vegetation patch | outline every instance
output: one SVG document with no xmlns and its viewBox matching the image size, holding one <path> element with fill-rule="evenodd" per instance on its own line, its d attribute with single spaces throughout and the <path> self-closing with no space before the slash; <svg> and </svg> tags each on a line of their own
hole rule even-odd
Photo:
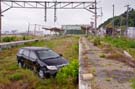
<svg viewBox="0 0 135 89">
<path fill-rule="evenodd" d="M 101 45 L 101 42 L 99 37 L 95 37 L 93 43 L 94 43 L 94 47 L 95 46 Z"/>
<path fill-rule="evenodd" d="M 106 81 L 110 82 L 112 79 L 110 78 L 106 78 Z"/>
<path fill-rule="evenodd" d="M 11 80 L 15 81 L 23 79 L 23 74 L 19 73 L 16 73 L 9 76 L 10 81 Z"/>
<path fill-rule="evenodd" d="M 30 36 L 19 36 L 21 37 L 17 36 L 7 36 L 2 38 L 2 42 L 9 42 L 22 40 L 29 40 L 34 38 Z"/>
<path fill-rule="evenodd" d="M 132 84 L 131 85 L 132 89 L 135 89 L 135 79 L 132 79 L 131 82 Z"/>
<path fill-rule="evenodd" d="M 25 89 L 62 89 L 77 89 L 78 85 L 77 83 L 78 73 L 78 41 L 79 37 L 74 36 L 76 37 L 74 37 L 70 37 L 54 39 L 52 40 L 35 42 L 27 43 L 21 46 L 19 46 L 16 48 L 12 48 L 9 50 L 4 50 L 1 52 L 0 53 L 0 89 L 2 85 L 5 89 L 11 88 L 20 89 L 25 86 L 27 88 L 22 88 Z M 16 60 L 16 55 L 18 51 L 18 49 L 22 47 L 26 47 L 27 46 L 34 46 L 47 47 L 52 49 L 58 53 L 64 54 L 63 55 L 63 57 L 67 59 L 69 62 L 69 66 L 68 66 L 64 68 L 60 71 L 55 79 L 53 78 L 51 78 L 43 80 L 38 77 L 35 73 L 27 69 L 22 69 L 18 67 Z M 63 77 L 63 81 L 61 81 L 60 76 L 62 76 Z M 65 78 L 64 80 L 64 76 L 68 76 Z M 68 74 L 70 75 L 67 75 Z M 7 86 L 8 85 L 10 86 Z"/>
<path fill-rule="evenodd" d="M 78 69 L 79 71 L 78 67 L 79 69 L 79 64 L 77 60 L 73 60 L 75 61 L 70 62 L 70 64 L 62 69 L 60 70 L 62 71 L 58 72 L 57 76 L 56 79 L 57 77 L 57 82 L 61 83 L 65 83 L 64 84 L 68 82 L 71 82 L 72 79 L 74 84 L 76 82 L 78 81 Z"/>
<path fill-rule="evenodd" d="M 101 54 L 100 57 L 101 58 L 105 58 L 107 56 L 105 54 Z"/>
</svg>

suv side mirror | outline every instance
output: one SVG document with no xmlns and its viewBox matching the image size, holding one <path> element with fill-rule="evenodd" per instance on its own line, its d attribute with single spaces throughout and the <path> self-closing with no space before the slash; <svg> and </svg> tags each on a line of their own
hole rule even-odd
<svg viewBox="0 0 135 89">
<path fill-rule="evenodd" d="M 62 57 L 64 55 L 60 54 L 58 54 Z"/>
</svg>

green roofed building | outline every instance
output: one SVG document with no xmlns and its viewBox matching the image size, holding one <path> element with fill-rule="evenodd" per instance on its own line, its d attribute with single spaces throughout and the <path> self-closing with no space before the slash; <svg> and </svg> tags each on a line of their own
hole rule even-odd
<svg viewBox="0 0 135 89">
<path fill-rule="evenodd" d="M 82 30 L 82 26 L 84 25 L 62 25 L 62 29 L 64 30 L 64 34 L 79 34 L 77 35 L 81 34 L 85 34 L 85 32 L 86 31 Z"/>
</svg>

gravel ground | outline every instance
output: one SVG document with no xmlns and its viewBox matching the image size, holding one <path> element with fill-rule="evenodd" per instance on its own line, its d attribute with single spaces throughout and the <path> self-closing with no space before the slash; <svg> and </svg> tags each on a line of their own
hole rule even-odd
<svg viewBox="0 0 135 89">
<path fill-rule="evenodd" d="M 85 43 L 87 44 L 89 48 L 89 53 L 88 51 L 89 57 L 89 59 L 91 64 L 91 68 L 93 72 L 94 76 L 94 79 L 92 81 L 92 89 L 132 89 L 130 85 L 131 85 L 130 80 L 134 78 L 135 78 L 135 69 L 121 62 L 114 60 L 113 60 L 102 58 L 101 59 L 99 55 L 103 53 L 100 49 L 94 46 L 93 45 L 93 44 L 89 42 L 85 39 Z"/>
</svg>

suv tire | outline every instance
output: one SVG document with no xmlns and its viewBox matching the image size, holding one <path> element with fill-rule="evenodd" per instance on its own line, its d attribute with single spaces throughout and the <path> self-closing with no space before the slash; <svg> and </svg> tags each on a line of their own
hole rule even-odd
<svg viewBox="0 0 135 89">
<path fill-rule="evenodd" d="M 55 73 L 51 76 L 54 78 L 56 78 L 57 74 L 58 73 Z"/>
<path fill-rule="evenodd" d="M 43 70 L 41 69 L 39 69 L 38 74 L 38 76 L 42 79 L 46 78 L 45 77 L 45 74 Z"/>
<path fill-rule="evenodd" d="M 24 68 L 25 66 L 23 62 L 18 61 L 18 64 L 19 68 Z"/>
</svg>

